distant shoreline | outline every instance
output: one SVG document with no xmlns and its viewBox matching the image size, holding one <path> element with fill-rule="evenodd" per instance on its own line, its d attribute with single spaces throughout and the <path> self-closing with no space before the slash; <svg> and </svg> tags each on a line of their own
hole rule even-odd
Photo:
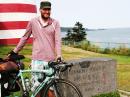
<svg viewBox="0 0 130 97">
<path fill-rule="evenodd" d="M 61 31 L 64 32 L 66 32 L 70 29 L 72 29 L 72 27 L 61 27 Z M 86 31 L 92 31 L 103 30 L 107 30 L 102 28 L 96 29 L 90 29 L 86 28 Z"/>
<path fill-rule="evenodd" d="M 127 28 L 123 27 L 125 28 L 101 28 L 93 29 L 85 28 L 87 32 L 88 31 L 97 31 L 104 30 L 117 29 L 130 29 L 130 27 L 125 27 Z M 61 31 L 64 32 L 66 32 L 70 29 L 72 29 L 72 27 L 61 27 Z"/>
</svg>

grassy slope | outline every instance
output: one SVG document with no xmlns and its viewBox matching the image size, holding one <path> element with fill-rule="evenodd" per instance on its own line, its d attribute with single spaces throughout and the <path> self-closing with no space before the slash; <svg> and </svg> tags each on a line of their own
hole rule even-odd
<svg viewBox="0 0 130 97">
<path fill-rule="evenodd" d="M 117 60 L 117 78 L 118 88 L 125 90 L 130 91 L 130 76 L 129 78 L 130 74 L 130 57 L 128 56 L 111 55 L 100 54 L 92 52 L 86 51 L 80 49 L 64 46 L 63 45 L 62 50 L 63 56 L 65 60 L 77 59 L 81 58 L 90 57 L 107 57 L 112 58 Z M 27 63 L 26 67 L 30 64 L 31 58 L 30 60 L 31 56 L 31 50 L 32 46 L 30 44 L 29 46 L 25 46 L 25 47 L 20 53 L 25 55 L 26 56 L 26 60 L 25 58 L 24 62 L 26 65 Z M 0 57 L 5 57 L 8 52 L 12 50 L 15 46 L 0 46 Z"/>
</svg>

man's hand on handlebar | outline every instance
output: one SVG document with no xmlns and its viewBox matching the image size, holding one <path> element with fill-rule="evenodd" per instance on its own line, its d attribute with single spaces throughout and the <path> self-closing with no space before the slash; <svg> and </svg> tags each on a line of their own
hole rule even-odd
<svg viewBox="0 0 130 97">
<path fill-rule="evenodd" d="M 5 60 L 9 60 L 12 56 L 18 55 L 18 53 L 16 53 L 12 50 L 13 51 L 8 52 L 7 57 L 6 55 Z"/>
<path fill-rule="evenodd" d="M 15 61 L 20 60 L 25 58 L 24 55 L 20 55 L 17 53 L 13 51 L 12 51 L 10 52 L 9 52 L 6 58 L 8 60 Z"/>
<path fill-rule="evenodd" d="M 64 63 L 63 59 L 61 57 L 57 57 L 56 60 L 57 63 Z"/>
<path fill-rule="evenodd" d="M 18 53 L 15 53 L 13 50 L 9 52 L 7 56 L 9 57 L 14 55 L 18 55 Z"/>
<path fill-rule="evenodd" d="M 73 63 L 67 63 L 64 61 L 61 62 L 63 63 L 59 63 L 54 61 L 51 61 L 48 63 L 49 67 L 53 68 L 54 70 L 58 70 L 62 72 L 67 71 L 65 70 L 69 69 L 69 72 L 70 70 L 73 65 Z"/>
</svg>

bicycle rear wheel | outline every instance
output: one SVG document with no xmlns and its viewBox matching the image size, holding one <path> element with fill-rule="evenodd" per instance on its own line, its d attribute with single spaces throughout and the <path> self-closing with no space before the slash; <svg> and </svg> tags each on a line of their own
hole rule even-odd
<svg viewBox="0 0 130 97">
<path fill-rule="evenodd" d="M 44 91 L 44 95 L 41 97 L 83 97 L 79 89 L 71 82 L 67 80 L 61 79 L 55 79 L 50 83 L 48 84 Z M 50 91 L 53 91 L 53 96 L 49 96 Z"/>
</svg>

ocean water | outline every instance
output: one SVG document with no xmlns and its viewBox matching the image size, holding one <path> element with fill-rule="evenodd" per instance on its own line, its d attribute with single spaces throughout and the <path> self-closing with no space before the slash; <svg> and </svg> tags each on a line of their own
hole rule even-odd
<svg viewBox="0 0 130 97">
<path fill-rule="evenodd" d="M 112 29 L 104 29 L 92 30 L 88 30 L 86 31 L 87 35 L 86 38 L 87 36 L 87 38 L 90 42 L 103 48 L 109 47 L 112 48 L 114 47 L 125 46 L 130 48 L 130 28 L 114 28 Z M 67 32 L 62 32 L 62 37 L 65 37 L 66 33 Z"/>
</svg>

